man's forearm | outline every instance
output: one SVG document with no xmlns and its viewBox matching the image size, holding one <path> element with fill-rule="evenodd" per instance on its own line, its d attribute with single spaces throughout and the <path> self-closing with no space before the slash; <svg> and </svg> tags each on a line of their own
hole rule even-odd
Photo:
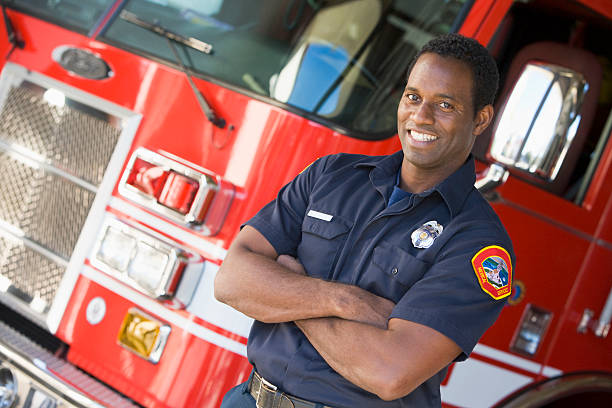
<svg viewBox="0 0 612 408">
<path fill-rule="evenodd" d="M 381 378 L 380 374 L 387 373 L 393 365 L 393 361 L 389 361 L 387 353 L 379 353 L 386 343 L 387 329 L 364 323 L 336 318 L 318 318 L 296 321 L 296 323 L 323 358 L 331 367 L 346 379 L 359 387 L 383 397 L 381 389 L 386 389 L 385 384 L 381 384 Z"/>
<path fill-rule="evenodd" d="M 459 354 L 460 350 L 454 342 L 431 328 L 400 319 L 390 319 L 388 328 L 383 328 L 368 324 L 336 318 L 319 318 L 296 321 L 296 325 L 301 329 L 313 346 L 330 366 L 347 380 L 385 400 L 400 398 L 406 395 L 447 365 Z"/>
<path fill-rule="evenodd" d="M 286 255 L 277 256 L 276 251 L 258 231 L 247 226 L 241 232 L 230 249 L 215 278 L 215 298 L 260 321 L 270 323 L 291 321 L 311 318 L 332 316 L 384 325 L 394 305 L 391 301 L 377 296 L 357 287 L 308 277 L 302 265 L 295 259 Z"/>
<path fill-rule="evenodd" d="M 285 322 L 300 319 L 335 315 L 336 312 L 332 293 L 334 288 L 328 282 L 295 273 L 286 268 L 267 256 L 245 250 L 237 250 L 227 256 L 217 275 L 215 286 L 215 296 L 219 300 L 257 320 L 268 323 Z"/>
</svg>

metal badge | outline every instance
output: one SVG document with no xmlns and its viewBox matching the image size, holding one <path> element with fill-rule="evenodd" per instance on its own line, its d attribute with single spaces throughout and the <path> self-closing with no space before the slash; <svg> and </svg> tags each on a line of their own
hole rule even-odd
<svg viewBox="0 0 612 408">
<path fill-rule="evenodd" d="M 443 230 L 443 226 L 439 224 L 435 220 L 427 222 L 417 229 L 411 234 L 411 238 L 413 245 L 417 248 L 429 248 L 433 243 L 436 238 L 441 234 Z"/>
</svg>

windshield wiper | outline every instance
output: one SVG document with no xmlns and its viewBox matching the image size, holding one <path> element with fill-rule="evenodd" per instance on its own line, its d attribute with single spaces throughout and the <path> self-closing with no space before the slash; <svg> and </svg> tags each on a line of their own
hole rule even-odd
<svg viewBox="0 0 612 408">
<path fill-rule="evenodd" d="M 125 10 L 119 14 L 121 19 L 164 37 L 167 39 L 170 48 L 181 70 L 186 76 L 189 83 L 207 119 L 214 125 L 223 129 L 226 125 L 226 120 L 216 115 L 202 94 L 197 88 L 193 81 L 191 71 L 183 63 L 173 42 L 177 42 L 207 54 L 212 54 L 212 45 L 191 37 L 185 37 L 168 30 L 157 23 L 151 23 L 141 19 L 135 14 Z"/>
<path fill-rule="evenodd" d="M 8 16 L 4 2 L 4 0 L 0 0 L 0 5 L 4 19 L 6 31 L 7 33 L 8 39 L 12 46 L 8 53 L 7 52 L 6 59 L 8 60 L 10 56 L 17 46 L 21 49 L 23 49 L 26 43 L 18 37 L 16 32 L 9 17 Z"/>
</svg>

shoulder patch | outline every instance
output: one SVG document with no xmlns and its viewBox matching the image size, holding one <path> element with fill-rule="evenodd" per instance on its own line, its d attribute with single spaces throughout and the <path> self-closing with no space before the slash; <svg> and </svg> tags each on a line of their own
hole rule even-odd
<svg viewBox="0 0 612 408">
<path fill-rule="evenodd" d="M 507 251 L 503 247 L 492 245 L 494 246 L 488 246 L 478 251 L 471 261 L 481 289 L 495 299 L 501 299 L 510 295 L 512 284 L 512 266 L 510 257 Z"/>
</svg>

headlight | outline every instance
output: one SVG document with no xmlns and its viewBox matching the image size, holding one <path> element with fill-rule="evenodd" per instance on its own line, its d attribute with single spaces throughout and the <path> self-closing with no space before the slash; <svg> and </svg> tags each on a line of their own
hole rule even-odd
<svg viewBox="0 0 612 408">
<path fill-rule="evenodd" d="M 172 253 L 157 249 L 145 242 L 138 242 L 136 253 L 129 266 L 128 271 L 128 276 L 141 284 L 145 288 L 152 292 L 156 291 L 158 287 L 163 287 L 164 274 L 168 268 Z"/>
<path fill-rule="evenodd" d="M 162 299 L 171 298 L 174 294 L 180 279 L 187 264 L 187 256 L 182 250 L 114 218 L 107 218 L 103 225 L 101 233 L 95 248 L 91 263 L 100 269 L 115 276 L 121 280 L 152 297 Z"/>
<path fill-rule="evenodd" d="M 0 369 L 0 408 L 8 408 L 12 407 L 15 400 L 17 396 L 17 384 L 16 379 L 11 370 L 5 366 Z"/>
</svg>

